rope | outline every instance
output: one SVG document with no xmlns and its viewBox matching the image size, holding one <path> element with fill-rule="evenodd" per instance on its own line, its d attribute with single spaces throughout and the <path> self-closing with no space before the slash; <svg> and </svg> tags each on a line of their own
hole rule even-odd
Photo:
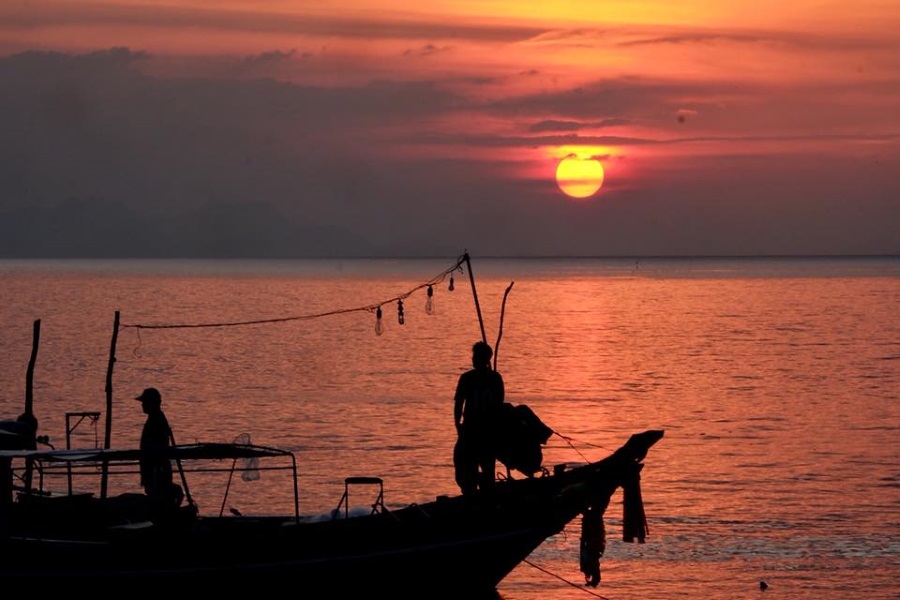
<svg viewBox="0 0 900 600">
<path fill-rule="evenodd" d="M 552 432 L 562 439 L 586 462 L 590 462 L 575 446 L 573 443 L 573 438 L 568 437 L 561 434 L 555 431 Z M 613 450 L 600 445 L 592 444 L 587 442 L 579 441 L 579 443 L 588 446 L 595 448 L 602 449 L 606 451 L 613 452 Z"/>
<path fill-rule="evenodd" d="M 523 562 L 536 569 L 561 581 L 594 597 L 603 599 L 604 600 L 610 600 L 609 598 L 587 589 L 576 583 L 570 581 L 535 564 L 527 559 L 526 558 Z"/>
<path fill-rule="evenodd" d="M 292 321 L 308 320 L 356 312 L 374 312 L 383 305 L 400 301 L 407 298 L 417 291 L 442 282 L 451 273 L 462 270 L 461 266 L 465 259 L 465 255 L 458 258 L 453 266 L 445 270 L 431 279 L 398 296 L 377 303 L 351 308 L 340 309 L 319 313 L 251 320 L 224 322 L 190 323 L 122 324 L 121 328 L 148 329 L 173 329 L 229 327 L 280 323 Z"/>
</svg>

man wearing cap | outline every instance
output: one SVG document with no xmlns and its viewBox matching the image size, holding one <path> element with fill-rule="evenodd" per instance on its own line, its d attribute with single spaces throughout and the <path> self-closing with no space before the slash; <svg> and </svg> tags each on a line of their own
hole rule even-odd
<svg viewBox="0 0 900 600">
<path fill-rule="evenodd" d="M 166 417 L 161 408 L 161 393 L 155 388 L 148 388 L 135 398 L 141 402 L 143 411 L 147 415 L 140 441 L 140 469 L 141 483 L 147 496 L 152 500 L 155 508 L 163 508 L 174 500 L 173 495 L 174 487 L 171 460 L 165 454 L 172 438 L 170 427 Z M 176 508 L 182 498 L 178 497 L 174 504 Z"/>
<path fill-rule="evenodd" d="M 491 365 L 493 350 L 485 341 L 478 341 L 472 347 L 472 368 L 460 375 L 454 397 L 454 420 L 458 436 L 454 451 L 455 478 L 463 494 L 471 497 L 475 492 L 480 492 L 487 499 L 493 490 L 496 464 L 496 432 L 505 396 L 505 388 L 503 378 Z"/>
</svg>

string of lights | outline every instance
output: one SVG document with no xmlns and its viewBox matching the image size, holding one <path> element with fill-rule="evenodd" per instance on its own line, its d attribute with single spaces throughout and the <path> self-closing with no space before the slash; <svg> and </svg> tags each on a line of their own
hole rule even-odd
<svg viewBox="0 0 900 600">
<path fill-rule="evenodd" d="M 308 320 L 357 312 L 364 312 L 375 313 L 376 317 L 375 331 L 377 335 L 383 334 L 382 318 L 384 305 L 396 304 L 399 325 L 403 325 L 405 321 L 403 301 L 421 289 L 427 289 L 426 314 L 433 314 L 434 310 L 433 299 L 434 287 L 442 283 L 449 277 L 448 291 L 454 291 L 455 285 L 453 274 L 464 270 L 463 265 L 468 259 L 468 253 L 457 258 L 453 265 L 430 279 L 403 293 L 382 301 L 357 307 L 339 309 L 318 313 L 238 321 L 194 323 L 124 323 L 119 325 L 121 329 L 127 328 L 151 330 L 199 328 L 212 328 L 250 326 Z"/>
</svg>

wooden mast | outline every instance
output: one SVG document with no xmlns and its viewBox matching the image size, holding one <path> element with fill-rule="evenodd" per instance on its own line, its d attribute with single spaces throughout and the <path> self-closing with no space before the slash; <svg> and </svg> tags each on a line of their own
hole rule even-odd
<svg viewBox="0 0 900 600">
<path fill-rule="evenodd" d="M 37 429 L 37 420 L 34 415 L 33 406 L 33 385 L 34 371 L 38 352 L 40 337 L 41 319 L 36 319 L 33 324 L 33 337 L 32 350 L 26 374 L 25 407 L 24 412 L 20 419 L 26 421 L 34 429 L 33 433 L 36 437 Z M 31 490 L 31 486 L 34 468 L 34 462 L 31 457 L 26 460 L 26 465 L 24 477 L 24 486 L 27 492 Z"/>
<path fill-rule="evenodd" d="M 24 414 L 33 418 L 33 379 L 40 338 L 41 319 L 36 319 L 33 325 L 33 340 L 32 351 L 27 371 L 26 379 L 25 406 Z"/>
</svg>

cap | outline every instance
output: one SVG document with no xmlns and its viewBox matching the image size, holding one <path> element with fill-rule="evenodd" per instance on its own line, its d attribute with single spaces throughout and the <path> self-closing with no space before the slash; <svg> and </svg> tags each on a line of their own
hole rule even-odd
<svg viewBox="0 0 900 600">
<path fill-rule="evenodd" d="M 147 388 L 138 396 L 134 399 L 144 402 L 145 401 L 150 401 L 161 402 L 161 395 L 159 391 L 155 388 Z"/>
</svg>

